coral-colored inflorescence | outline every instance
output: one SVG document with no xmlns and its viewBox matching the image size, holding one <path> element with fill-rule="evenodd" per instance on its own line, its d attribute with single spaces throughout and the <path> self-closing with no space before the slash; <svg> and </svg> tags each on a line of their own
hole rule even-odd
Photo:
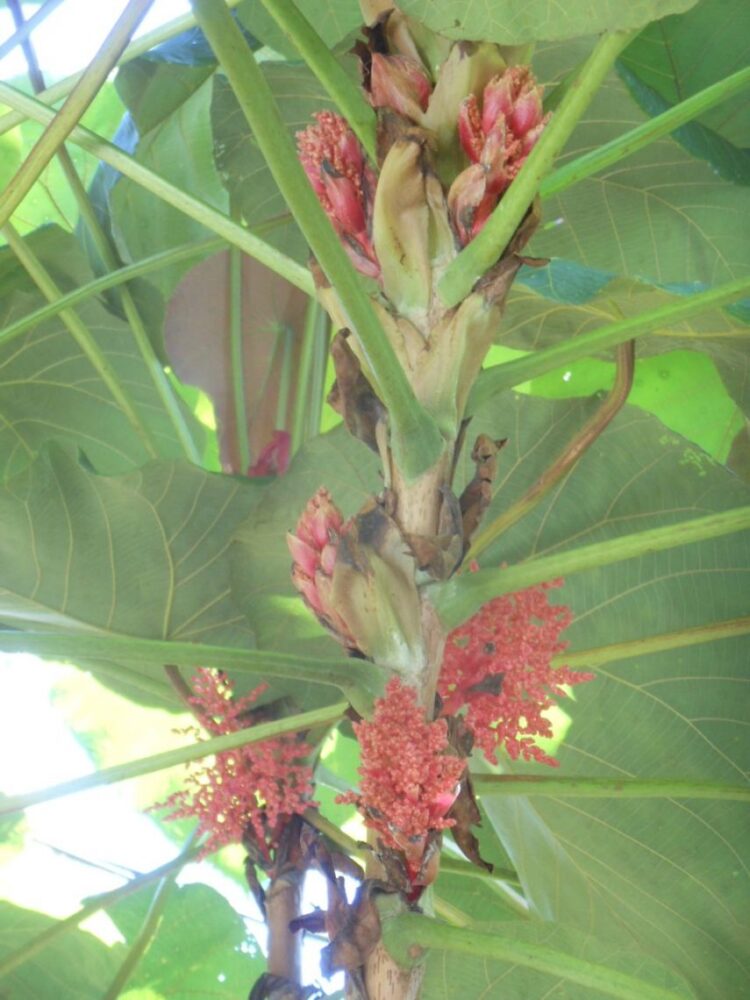
<svg viewBox="0 0 750 1000">
<path fill-rule="evenodd" d="M 465 760 L 445 753 L 448 744 L 446 720 L 427 722 L 424 711 L 418 706 L 415 689 L 402 684 L 398 678 L 392 678 L 387 685 L 385 697 L 376 701 L 373 719 L 353 724 L 361 750 L 360 794 L 349 793 L 338 800 L 357 803 L 364 813 L 366 825 L 377 831 L 386 847 L 404 851 L 407 862 L 413 861 L 412 869 L 417 869 L 428 833 L 451 826 L 454 822 L 446 817 L 458 793 L 458 784 L 465 767 Z"/>
<path fill-rule="evenodd" d="M 153 808 L 172 810 L 167 819 L 197 819 L 199 833 L 208 835 L 201 853 L 206 855 L 228 844 L 252 840 L 263 857 L 268 861 L 284 826 L 294 814 L 303 814 L 313 803 L 312 769 L 304 760 L 312 748 L 291 736 L 284 736 L 217 754 L 213 765 L 191 770 L 186 782 L 187 786 Z M 201 668 L 193 679 L 194 696 L 191 700 L 204 729 L 214 737 L 247 728 L 249 710 L 266 686 L 261 685 L 245 696 L 234 699 L 232 683 L 223 674 Z M 194 730 L 196 737 L 201 738 L 200 731 Z"/>
<path fill-rule="evenodd" d="M 361 273 L 373 278 L 379 278 L 380 270 L 371 241 L 370 233 L 376 178 L 374 172 L 367 162 L 362 148 L 344 118 L 329 111 L 315 113 L 316 123 L 297 133 L 297 142 L 300 161 L 321 204 L 334 226 L 352 262 Z"/>
<path fill-rule="evenodd" d="M 438 688 L 445 715 L 455 715 L 466 705 L 466 723 L 474 735 L 475 744 L 482 749 L 489 761 L 496 761 L 496 749 L 503 746 L 513 760 L 519 757 L 555 766 L 557 762 L 536 745 L 536 737 L 552 737 L 552 726 L 543 713 L 552 706 L 555 698 L 566 695 L 562 685 L 572 685 L 593 679 L 593 675 L 551 665 L 552 658 L 563 652 L 567 645 L 558 637 L 571 621 L 571 612 L 566 606 L 549 604 L 548 591 L 563 581 L 556 581 L 496 598 L 487 604 L 465 624 L 451 633 L 447 642 Z"/>
<path fill-rule="evenodd" d="M 461 145 L 472 164 L 454 180 L 449 192 L 448 201 L 456 228 L 463 243 L 467 243 L 480 231 L 502 195 L 517 174 L 540 135 L 549 117 L 542 114 L 542 92 L 528 66 L 511 66 L 484 87 L 481 110 L 476 96 L 472 94 L 463 101 L 459 110 L 458 131 Z"/>
</svg>

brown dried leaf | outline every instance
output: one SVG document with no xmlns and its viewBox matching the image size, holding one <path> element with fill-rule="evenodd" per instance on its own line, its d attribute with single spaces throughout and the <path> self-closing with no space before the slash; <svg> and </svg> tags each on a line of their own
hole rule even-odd
<svg viewBox="0 0 750 1000">
<path fill-rule="evenodd" d="M 330 350 L 336 374 L 336 381 L 328 397 L 328 402 L 342 417 L 350 433 L 365 443 L 373 450 L 378 452 L 376 429 L 379 423 L 383 423 L 386 418 L 386 410 L 362 372 L 360 363 L 347 341 L 348 331 L 340 331 L 333 339 Z"/>
<path fill-rule="evenodd" d="M 466 771 L 461 781 L 460 793 L 447 816 L 455 821 L 455 825 L 450 828 L 453 838 L 467 859 L 477 866 L 489 872 L 493 871 L 493 865 L 482 858 L 479 852 L 479 843 L 471 828 L 481 823 L 481 815 L 475 799 L 468 770 Z"/>
</svg>

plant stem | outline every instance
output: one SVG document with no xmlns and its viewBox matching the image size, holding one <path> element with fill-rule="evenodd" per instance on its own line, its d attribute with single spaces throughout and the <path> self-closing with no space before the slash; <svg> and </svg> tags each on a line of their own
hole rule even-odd
<svg viewBox="0 0 750 1000">
<path fill-rule="evenodd" d="M 750 67 L 740 70 L 695 94 L 639 126 L 559 168 L 542 182 L 539 193 L 542 198 L 550 197 L 609 166 L 631 155 L 655 141 L 673 132 L 681 126 L 750 86 Z"/>
<path fill-rule="evenodd" d="M 60 318 L 103 382 L 122 411 L 150 457 L 158 457 L 158 451 L 149 430 L 140 417 L 109 361 L 99 347 L 92 334 L 74 311 L 66 309 L 59 313 Z M 61 291 L 28 245 L 8 222 L 1 230 L 12 250 L 37 286 L 50 302 L 61 298 Z"/>
<path fill-rule="evenodd" d="M 310 299 L 306 312 L 296 383 L 297 391 L 293 406 L 291 436 L 291 450 L 294 455 L 307 439 L 310 410 L 318 403 L 321 391 L 315 397 L 314 390 L 318 387 L 313 384 L 313 370 L 317 347 L 321 339 L 325 337 L 327 317 L 321 305 L 315 299 Z"/>
<path fill-rule="evenodd" d="M 30 652 L 57 660 L 96 659 L 111 660 L 119 658 L 153 666 L 161 671 L 166 663 L 180 664 L 186 667 L 199 665 L 239 673 L 261 674 L 269 679 L 286 678 L 338 687 L 361 714 L 369 712 L 373 697 L 382 693 L 387 677 L 385 669 L 367 661 L 347 658 L 333 659 L 253 649 L 240 649 L 187 642 L 168 641 L 116 635 L 78 635 L 0 630 L 0 649 L 7 652 Z"/>
<path fill-rule="evenodd" d="M 306 177 L 266 79 L 235 22 L 221 0 L 192 0 L 197 20 L 206 35 L 229 82 L 273 177 L 311 248 L 342 304 L 360 343 L 375 384 L 375 389 L 388 410 L 394 449 L 399 463 L 408 478 L 415 478 L 435 464 L 445 447 L 436 424 L 418 402 L 391 345 L 384 332 L 356 273 Z"/>
<path fill-rule="evenodd" d="M 467 411 L 472 414 L 485 402 L 498 393 L 600 351 L 617 345 L 657 329 L 737 299 L 750 290 L 750 278 L 745 277 L 721 285 L 708 291 L 685 297 L 675 302 L 624 320 L 620 320 L 589 333 L 581 334 L 567 341 L 493 367 L 483 372 L 472 390 Z"/>
<path fill-rule="evenodd" d="M 403 964 L 412 964 L 422 958 L 425 949 L 433 948 L 495 961 L 506 962 L 546 973 L 558 979 L 577 984 L 623 1000 L 685 1000 L 685 995 L 661 988 L 612 968 L 578 959 L 564 952 L 528 941 L 499 933 L 493 934 L 481 931 L 474 927 L 466 929 L 452 927 L 444 923 L 415 914 L 405 913 L 385 922 L 383 936 L 387 949 Z"/>
<path fill-rule="evenodd" d="M 141 36 L 130 43 L 117 61 L 118 66 L 123 65 L 139 57 L 158 45 L 194 27 L 196 22 L 193 14 L 187 13 L 164 24 Z M 83 72 L 79 71 L 56 82 L 38 95 L 47 104 L 54 104 L 70 93 L 83 76 Z M 0 136 L 32 116 L 20 111 L 14 110 L 0 117 Z M 244 0 L 224 0 L 229 8 L 237 7 Z"/>
<path fill-rule="evenodd" d="M 343 718 L 349 706 L 345 701 L 332 705 L 265 723 L 217 737 L 103 769 L 97 772 L 28 793 L 5 797 L 0 803 L 0 815 L 9 815 L 26 809 L 32 806 L 88 789 L 117 783 L 237 748 L 320 726 L 333 725 Z"/>
<path fill-rule="evenodd" d="M 529 776 L 472 774 L 472 784 L 478 793 L 486 795 L 547 795 L 556 797 L 615 798 L 621 799 L 640 798 L 656 798 L 671 799 L 680 798 L 734 801 L 750 801 L 750 787 L 676 779 L 662 779 Z"/>
<path fill-rule="evenodd" d="M 473 615 L 480 606 L 495 597 L 553 579 L 649 554 L 750 529 L 750 505 L 658 527 L 548 556 L 533 558 L 515 566 L 503 569 L 488 569 L 427 586 L 437 611 L 447 629 L 453 629 Z"/>
<path fill-rule="evenodd" d="M 129 0 L 128 4 L 87 69 L 68 97 L 63 106 L 50 123 L 0 197 L 0 227 L 6 223 L 96 96 L 125 48 L 132 34 L 150 7 L 153 0 Z"/>
<path fill-rule="evenodd" d="M 16 31 L 0 45 L 0 61 L 18 45 L 23 45 L 29 37 L 32 31 L 36 29 L 64 0 L 45 0 L 33 15 L 19 24 L 14 11 L 12 11 L 16 25 Z"/>
<path fill-rule="evenodd" d="M 540 477 L 524 495 L 479 532 L 465 558 L 465 562 L 474 559 L 515 523 L 533 509 L 543 498 L 577 463 L 585 452 L 597 439 L 624 405 L 632 387 L 635 357 L 633 340 L 617 347 L 616 372 L 614 384 L 599 408 Z"/>
<path fill-rule="evenodd" d="M 76 126 L 67 138 L 175 208 L 225 239 L 227 243 L 236 246 L 268 267 L 308 294 L 314 294 L 314 283 L 307 269 L 206 203 L 190 195 L 142 165 L 111 143 L 82 126 Z M 22 108 L 29 117 L 44 124 L 54 118 L 54 111 L 35 99 L 0 81 L 0 101 L 14 108 Z"/>
<path fill-rule="evenodd" d="M 516 177 L 481 231 L 458 255 L 446 271 L 439 285 L 440 295 L 447 307 L 455 306 L 464 299 L 476 282 L 499 258 L 527 212 L 544 179 L 620 53 L 633 36 L 634 32 L 614 32 L 601 37 L 575 79 Z"/>
<path fill-rule="evenodd" d="M 243 270 L 242 255 L 238 247 L 234 246 L 229 248 L 229 329 L 233 409 L 239 464 L 238 470 L 241 475 L 246 475 L 251 463 L 246 404 L 246 390 L 244 372 L 244 351 L 243 296 Z"/>
<path fill-rule="evenodd" d="M 596 668 L 605 664 L 638 656 L 646 656 L 663 651 L 750 634 L 750 617 L 745 617 L 712 623 L 687 629 L 653 635 L 638 639 L 564 654 L 553 659 L 553 666 L 567 665 L 572 669 Z"/>
<path fill-rule="evenodd" d="M 198 852 L 198 848 L 191 847 L 189 852 L 183 852 L 173 860 L 147 873 L 137 876 L 118 888 L 97 896 L 73 914 L 51 925 L 48 929 L 25 943 L 18 949 L 0 960 L 0 978 L 31 959 L 42 951 L 58 938 L 76 927 L 89 917 L 150 884 L 167 876 L 173 871 L 179 871 Z"/>
<path fill-rule="evenodd" d="M 261 0 L 263 5 L 298 51 L 300 55 L 332 98 L 347 121 L 373 163 L 377 163 L 375 113 L 365 99 L 359 87 L 353 82 L 302 12 L 291 0 Z"/>
</svg>

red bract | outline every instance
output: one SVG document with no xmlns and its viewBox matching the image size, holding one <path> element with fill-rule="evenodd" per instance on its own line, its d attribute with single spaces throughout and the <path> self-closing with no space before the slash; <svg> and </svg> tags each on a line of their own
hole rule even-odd
<svg viewBox="0 0 750 1000">
<path fill-rule="evenodd" d="M 292 581 L 308 606 L 315 614 L 323 625 L 342 643 L 351 648 L 357 647 L 345 622 L 335 607 L 332 595 L 332 577 L 340 536 L 344 527 L 343 516 L 332 500 L 328 490 L 321 486 L 308 502 L 298 522 L 294 533 L 287 533 L 287 544 L 293 560 Z"/>
<path fill-rule="evenodd" d="M 213 765 L 192 770 L 186 780 L 187 787 L 153 808 L 172 810 L 167 819 L 198 819 L 198 833 L 208 835 L 201 853 L 205 855 L 231 843 L 247 842 L 248 837 L 256 844 L 262 857 L 269 860 L 283 828 L 292 815 L 304 813 L 313 804 L 312 768 L 302 759 L 311 752 L 311 747 L 293 737 L 280 737 L 217 754 Z M 247 727 L 247 711 L 265 689 L 263 684 L 242 698 L 233 699 L 233 685 L 223 674 L 201 668 L 193 681 L 194 696 L 191 700 L 204 728 L 214 736 L 235 732 Z M 203 738 L 196 728 L 196 739 Z"/>
<path fill-rule="evenodd" d="M 466 705 L 466 722 L 488 760 L 495 762 L 497 747 L 504 746 L 511 759 L 521 757 L 554 766 L 558 764 L 535 744 L 535 737 L 552 737 L 551 724 L 543 713 L 555 703 L 553 699 L 566 695 L 562 685 L 572 685 L 593 679 L 593 675 L 551 665 L 552 658 L 564 651 L 567 645 L 558 638 L 573 618 L 566 606 L 548 604 L 547 591 L 562 584 L 560 580 L 496 598 L 487 604 L 465 624 L 451 633 L 447 642 L 438 688 L 443 704 L 443 715 L 454 715 Z"/>
<path fill-rule="evenodd" d="M 446 720 L 426 721 L 424 712 L 418 705 L 415 690 L 402 684 L 397 677 L 387 684 L 385 697 L 376 701 L 373 719 L 353 724 L 361 750 L 360 794 L 348 793 L 337 801 L 356 803 L 364 813 L 366 825 L 380 833 L 384 846 L 404 852 L 408 868 L 413 874 L 419 870 L 427 834 L 453 825 L 454 821 L 446 818 L 458 792 L 458 784 L 465 767 L 465 760 L 445 753 L 448 744 Z"/>
<path fill-rule="evenodd" d="M 459 112 L 458 129 L 461 145 L 472 164 L 453 181 L 448 199 L 453 220 L 462 242 L 466 243 L 479 232 L 504 192 L 517 174 L 542 131 L 549 116 L 542 116 L 542 92 L 528 66 L 513 66 L 491 80 L 484 89 L 481 110 L 476 96 L 471 95 L 462 102 Z"/>
<path fill-rule="evenodd" d="M 284 474 L 288 467 L 290 459 L 291 435 L 285 430 L 275 430 L 271 440 L 261 451 L 255 463 L 248 468 L 247 473 L 248 477 L 261 477 L 275 475 L 279 476 Z"/>
<path fill-rule="evenodd" d="M 367 163 L 361 146 L 343 118 L 329 111 L 315 114 L 316 123 L 297 133 L 297 143 L 300 160 L 310 182 L 356 268 L 369 277 L 378 278 L 380 270 L 370 238 L 372 204 L 376 183 L 375 173 Z"/>
<path fill-rule="evenodd" d="M 374 108 L 390 108 L 407 117 L 416 118 L 426 110 L 432 90 L 432 84 L 420 65 L 414 59 L 400 55 L 386 55 L 379 53 L 373 53 L 371 61 L 370 100 Z"/>
</svg>

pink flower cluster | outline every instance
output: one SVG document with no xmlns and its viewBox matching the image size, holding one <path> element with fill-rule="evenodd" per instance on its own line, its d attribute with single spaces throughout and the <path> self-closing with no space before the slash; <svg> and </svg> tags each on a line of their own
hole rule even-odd
<svg viewBox="0 0 750 1000">
<path fill-rule="evenodd" d="M 304 813 L 313 803 L 312 768 L 303 760 L 313 748 L 290 736 L 252 744 L 216 755 L 213 765 L 192 770 L 185 782 L 187 786 L 153 808 L 173 810 L 166 819 L 197 819 L 199 832 L 208 836 L 201 853 L 206 855 L 230 843 L 239 843 L 250 837 L 268 861 L 284 826 L 292 815 Z M 232 682 L 221 673 L 201 668 L 192 683 L 195 694 L 191 699 L 203 727 L 214 737 L 247 728 L 247 712 L 265 688 L 263 684 L 245 696 L 234 699 Z M 199 730 L 193 730 L 197 738 L 202 739 Z"/>
<path fill-rule="evenodd" d="M 462 102 L 459 113 L 458 128 L 461 145 L 472 164 L 454 180 L 448 195 L 449 207 L 462 244 L 468 243 L 482 228 L 503 194 L 517 174 L 550 118 L 542 115 L 542 92 L 528 66 L 513 66 L 491 80 L 484 89 L 481 111 L 476 96 L 472 94 Z"/>
<path fill-rule="evenodd" d="M 403 851 L 412 874 L 418 873 L 428 832 L 452 826 L 454 821 L 445 817 L 458 793 L 459 782 L 465 767 L 465 760 L 445 752 L 448 746 L 447 723 L 441 719 L 427 723 L 424 711 L 418 706 L 415 689 L 402 684 L 398 678 L 392 678 L 386 688 L 385 697 L 376 701 L 372 720 L 353 723 L 361 751 L 360 776 L 360 794 L 350 793 L 338 798 L 339 802 L 354 802 L 364 811 L 366 825 L 380 833 L 384 846 Z"/>
<path fill-rule="evenodd" d="M 493 599 L 467 622 L 449 635 L 437 690 L 443 702 L 442 715 L 454 715 L 466 706 L 465 722 L 488 760 L 496 762 L 496 750 L 502 745 L 512 759 L 522 758 L 556 766 L 558 762 L 544 753 L 534 740 L 538 737 L 552 737 L 552 725 L 543 713 L 566 693 L 562 685 L 572 685 L 593 679 L 593 675 L 551 665 L 552 658 L 563 652 L 567 645 L 558 638 L 573 618 L 566 606 L 549 604 L 547 594 L 550 589 L 561 585 L 562 581 L 556 581 Z"/>
<path fill-rule="evenodd" d="M 367 162 L 362 148 L 344 118 L 328 111 L 315 114 L 316 123 L 297 133 L 297 142 L 300 161 L 321 204 L 331 221 L 355 267 L 362 273 L 373 278 L 379 278 L 380 269 L 371 241 L 370 230 L 376 175 Z"/>
</svg>

